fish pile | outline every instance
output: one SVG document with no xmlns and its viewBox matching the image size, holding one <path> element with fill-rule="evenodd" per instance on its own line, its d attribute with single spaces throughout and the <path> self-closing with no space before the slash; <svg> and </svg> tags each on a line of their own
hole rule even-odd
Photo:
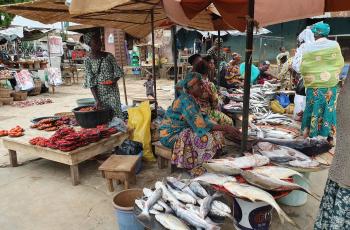
<svg viewBox="0 0 350 230">
<path fill-rule="evenodd" d="M 249 106 L 251 113 L 255 115 L 262 115 L 270 112 L 269 107 L 269 100 L 262 89 L 263 88 L 252 88 L 250 93 L 250 97 Z"/>
<path fill-rule="evenodd" d="M 290 118 L 284 115 L 273 113 L 269 112 L 260 116 L 256 116 L 255 119 L 255 123 L 259 125 L 268 125 L 266 124 L 275 125 L 293 125 L 294 123 L 294 121 Z"/>
<path fill-rule="evenodd" d="M 259 152 L 262 155 L 267 157 L 273 162 L 299 168 L 314 168 L 319 166 L 320 164 L 318 161 L 314 160 L 308 156 L 297 150 L 289 147 L 270 143 L 271 142 L 259 142 L 254 146 L 255 150 Z"/>
<path fill-rule="evenodd" d="M 227 217 L 233 219 L 231 212 L 231 208 L 224 203 L 217 199 L 222 195 L 218 191 L 211 195 L 208 190 L 197 181 L 201 180 L 180 180 L 173 177 L 167 177 L 165 181 L 157 181 L 155 184 L 155 190 L 153 191 L 147 188 L 143 188 L 144 198 L 136 199 L 135 202 L 136 206 L 143 211 L 137 216 L 140 221 L 151 221 L 151 213 L 154 217 L 161 225 L 167 229 L 188 229 L 192 226 L 197 229 L 205 229 L 216 230 L 220 229 L 219 224 L 213 221 L 212 218 L 223 218 Z M 224 181 L 223 183 L 236 181 L 232 178 Z"/>
<path fill-rule="evenodd" d="M 251 127 L 248 131 L 248 135 L 251 136 L 256 137 L 259 139 L 267 138 L 282 139 L 286 139 L 291 140 L 295 138 L 295 134 L 294 136 L 291 132 L 284 131 L 273 127 L 260 127 L 256 126 L 251 123 L 250 122 L 250 127 Z"/>
</svg>

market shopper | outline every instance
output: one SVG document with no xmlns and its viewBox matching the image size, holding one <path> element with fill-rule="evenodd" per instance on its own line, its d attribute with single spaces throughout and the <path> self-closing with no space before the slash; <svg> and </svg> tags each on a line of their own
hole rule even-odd
<svg viewBox="0 0 350 230">
<path fill-rule="evenodd" d="M 280 53 L 276 56 L 276 61 L 278 66 L 278 70 L 280 70 L 280 68 L 282 68 L 283 63 L 281 63 L 281 58 L 285 57 L 286 55 L 288 60 L 289 58 L 289 53 L 286 49 L 286 48 L 282 46 L 282 47 L 279 48 Z"/>
<path fill-rule="evenodd" d="M 208 64 L 208 80 L 211 82 L 216 82 L 217 78 L 216 80 L 216 77 L 215 62 L 213 57 L 209 55 L 208 55 L 203 58 L 203 60 L 205 60 Z"/>
<path fill-rule="evenodd" d="M 347 78 L 337 100 L 337 129 L 336 138 L 337 142 L 335 150 L 335 155 L 332 164 L 330 168 L 329 175 L 322 200 L 321 201 L 319 213 L 314 226 L 314 230 L 330 230 L 341 229 L 343 230 L 350 229 L 350 172 L 349 168 L 350 164 L 350 156 L 349 152 L 350 144 L 349 132 L 350 122 L 350 79 Z"/>
<path fill-rule="evenodd" d="M 234 53 L 231 54 L 232 59 L 228 64 L 226 70 L 225 78 L 226 84 L 226 88 L 236 88 L 241 85 L 242 85 L 242 83 L 240 71 L 240 66 L 241 58 L 240 54 L 234 52 Z"/>
<path fill-rule="evenodd" d="M 220 53 L 220 60 L 218 55 L 219 49 L 219 43 L 221 47 L 222 43 L 223 45 L 223 41 L 221 37 L 220 40 L 217 38 L 216 38 L 212 47 L 207 51 L 207 55 L 209 55 L 214 58 L 215 66 L 217 66 L 218 67 L 223 58 L 223 54 L 221 50 Z"/>
<path fill-rule="evenodd" d="M 264 61 L 262 62 L 261 62 L 258 68 L 259 68 L 259 75 L 257 81 L 258 84 L 264 84 L 265 81 L 270 81 L 276 79 L 277 79 L 269 70 L 271 65 L 269 61 Z"/>
<path fill-rule="evenodd" d="M 94 98 L 95 98 L 97 108 L 107 108 L 112 109 L 114 115 L 120 118 L 123 118 L 121 107 L 120 96 L 118 87 L 117 82 L 123 74 L 122 70 L 117 64 L 115 59 L 113 55 L 107 52 L 101 51 L 102 44 L 100 31 L 98 30 L 88 32 L 83 35 L 84 43 L 90 47 L 90 52 L 89 56 L 85 60 L 85 65 L 86 73 L 84 86 L 90 89 Z"/>
<path fill-rule="evenodd" d="M 201 111 L 209 116 L 210 120 L 217 124 L 224 125 L 233 125 L 232 119 L 222 112 L 220 110 L 220 98 L 216 87 L 213 83 L 209 81 L 208 77 L 209 65 L 204 59 L 194 66 L 192 72 L 196 72 L 201 74 L 203 79 L 203 90 L 201 95 L 197 98 L 195 98 L 201 109 Z"/>
<path fill-rule="evenodd" d="M 341 52 L 339 44 L 336 41 L 328 40 L 327 37 L 330 31 L 330 28 L 328 24 L 319 21 L 310 28 L 314 34 L 316 41 L 305 45 L 302 53 L 301 72 L 306 90 L 306 107 L 303 115 L 302 126 L 301 128 L 304 133 L 304 137 L 311 137 L 322 136 L 327 137 L 331 143 L 336 131 L 336 104 L 337 92 L 338 76 L 344 64 L 344 59 Z"/>
<path fill-rule="evenodd" d="M 176 87 L 180 94 L 178 98 L 174 100 L 172 104 L 167 111 L 160 127 L 160 142 L 165 146 L 173 149 L 172 159 L 171 162 L 181 168 L 191 169 L 205 161 L 214 157 L 217 152 L 221 149 L 224 142 L 222 132 L 228 133 L 236 136 L 240 136 L 240 132 L 235 128 L 231 126 L 227 126 L 217 125 L 211 122 L 206 114 L 202 114 L 200 108 L 195 99 L 200 97 L 203 91 L 203 83 L 201 75 L 199 73 L 191 72 L 182 80 L 178 83 Z"/>
</svg>

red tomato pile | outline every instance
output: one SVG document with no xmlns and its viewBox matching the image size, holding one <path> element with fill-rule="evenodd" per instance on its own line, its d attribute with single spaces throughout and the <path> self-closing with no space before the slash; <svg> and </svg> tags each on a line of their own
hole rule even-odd
<svg viewBox="0 0 350 230">
<path fill-rule="evenodd" d="M 105 126 L 98 126 L 100 127 L 89 129 L 81 129 L 80 131 L 76 131 L 72 128 L 67 127 L 63 127 L 56 131 L 55 134 L 48 139 L 42 137 L 38 137 L 34 138 L 29 141 L 31 145 L 37 145 L 42 147 L 46 147 L 54 149 L 58 149 L 62 151 L 68 152 L 87 145 L 91 143 L 99 141 L 103 138 L 107 138 L 113 134 L 117 132 L 117 130 L 113 128 L 109 128 Z"/>
</svg>

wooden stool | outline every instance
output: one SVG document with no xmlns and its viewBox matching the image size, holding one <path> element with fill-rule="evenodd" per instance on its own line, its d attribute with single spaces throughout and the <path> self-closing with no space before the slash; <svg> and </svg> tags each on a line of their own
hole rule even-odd
<svg viewBox="0 0 350 230">
<path fill-rule="evenodd" d="M 117 180 L 117 182 L 124 182 L 124 185 L 125 189 L 128 189 L 130 183 L 134 184 L 136 181 L 136 176 L 135 172 L 136 164 L 139 158 L 138 156 L 120 155 L 111 155 L 99 168 L 99 170 L 102 171 L 102 176 L 106 178 L 107 186 L 109 191 L 112 192 L 114 191 L 113 183 L 113 179 Z"/>
<path fill-rule="evenodd" d="M 172 154 L 172 150 L 164 146 L 158 141 L 151 144 L 154 146 L 154 151 L 156 156 L 157 154 L 157 158 L 158 168 L 161 169 L 168 167 L 169 167 L 170 173 L 172 173 L 175 167 L 171 163 Z"/>
</svg>

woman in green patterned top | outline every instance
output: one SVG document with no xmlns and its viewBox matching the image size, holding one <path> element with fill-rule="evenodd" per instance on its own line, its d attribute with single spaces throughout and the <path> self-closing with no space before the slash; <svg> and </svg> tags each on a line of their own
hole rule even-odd
<svg viewBox="0 0 350 230">
<path fill-rule="evenodd" d="M 95 99 L 97 108 L 101 108 L 112 109 L 114 116 L 116 116 L 123 119 L 121 108 L 120 96 L 117 82 L 123 74 L 122 70 L 117 64 L 115 59 L 113 55 L 107 52 L 101 51 L 102 44 L 100 31 L 98 30 L 87 33 L 83 35 L 84 43 L 91 47 L 90 54 L 86 59 L 85 64 L 86 73 L 84 86 L 91 89 L 91 91 Z"/>
<path fill-rule="evenodd" d="M 344 61 L 339 44 L 335 41 L 329 40 L 326 38 L 330 32 L 330 28 L 328 24 L 320 22 L 313 25 L 311 29 L 314 34 L 316 41 L 305 45 L 302 56 L 301 73 L 304 79 L 304 83 L 306 90 L 306 108 L 303 115 L 302 127 L 302 131 L 304 131 L 304 137 L 312 137 L 321 136 L 328 137 L 329 142 L 332 142 L 336 131 L 336 105 L 337 91 L 338 77 L 342 68 L 344 65 Z"/>
</svg>

